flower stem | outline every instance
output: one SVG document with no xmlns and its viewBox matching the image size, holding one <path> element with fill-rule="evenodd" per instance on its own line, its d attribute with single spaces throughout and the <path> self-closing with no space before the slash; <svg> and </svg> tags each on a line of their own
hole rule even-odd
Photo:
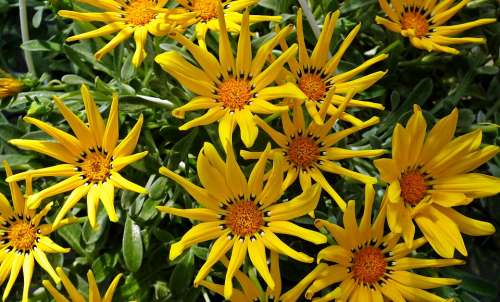
<svg viewBox="0 0 500 302">
<path fill-rule="evenodd" d="M 25 43 L 30 40 L 29 35 L 26 0 L 19 0 L 19 12 L 21 31 L 22 39 L 23 43 Z M 29 51 L 25 49 L 24 51 L 24 55 L 28 71 L 29 72 L 36 77 L 36 73 L 32 57 L 30 51 Z"/>
<path fill-rule="evenodd" d="M 314 17 L 311 9 L 307 1 L 308 0 L 298 0 L 299 3 L 302 8 L 302 9 L 307 20 L 311 27 L 316 38 L 318 38 L 320 34 L 321 31 Z"/>
</svg>

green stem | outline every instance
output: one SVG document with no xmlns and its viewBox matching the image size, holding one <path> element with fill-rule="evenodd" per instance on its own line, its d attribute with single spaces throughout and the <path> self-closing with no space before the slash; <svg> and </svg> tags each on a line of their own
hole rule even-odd
<svg viewBox="0 0 500 302">
<path fill-rule="evenodd" d="M 19 0 L 19 12 L 21 31 L 22 39 L 23 43 L 25 43 L 30 40 L 29 35 L 28 21 L 27 14 L 27 7 L 26 0 Z M 36 72 L 32 56 L 31 57 L 31 52 L 25 49 L 24 51 L 24 55 L 28 71 L 33 75 L 36 76 Z"/>
</svg>

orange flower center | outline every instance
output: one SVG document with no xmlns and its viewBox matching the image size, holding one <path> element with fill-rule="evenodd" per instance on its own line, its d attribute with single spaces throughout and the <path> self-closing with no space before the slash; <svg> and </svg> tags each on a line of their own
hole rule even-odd
<svg viewBox="0 0 500 302">
<path fill-rule="evenodd" d="M 250 201 L 240 201 L 242 202 L 237 202 L 230 206 L 228 210 L 229 212 L 227 216 L 227 222 L 233 233 L 237 235 L 244 236 L 251 235 L 258 231 L 264 223 L 262 211 L 259 210 L 254 202 Z"/>
<path fill-rule="evenodd" d="M 411 205 L 415 205 L 419 203 L 425 196 L 427 192 L 427 188 L 424 175 L 418 170 L 414 170 L 403 173 L 399 181 L 401 190 L 401 196 L 405 202 Z"/>
<path fill-rule="evenodd" d="M 298 85 L 299 87 L 310 100 L 317 101 L 322 99 L 327 91 L 327 87 L 320 75 L 314 74 L 305 74 L 300 77 Z"/>
<path fill-rule="evenodd" d="M 429 28 L 429 24 L 425 16 L 420 13 L 416 12 L 405 12 L 403 15 L 401 20 L 402 28 L 406 30 L 409 29 L 414 29 L 415 31 L 416 36 L 420 38 L 421 37 L 425 36 L 428 32 Z"/>
<path fill-rule="evenodd" d="M 128 22 L 132 24 L 137 26 L 144 25 L 148 23 L 156 17 L 157 13 L 155 10 L 157 2 L 153 0 L 132 0 L 125 9 L 125 11 L 127 14 L 127 18 Z"/>
<path fill-rule="evenodd" d="M 379 248 L 369 246 L 361 249 L 354 256 L 353 264 L 352 269 L 354 277 L 357 281 L 370 284 L 377 282 L 384 275 L 387 265 L 385 258 L 382 252 Z"/>
<path fill-rule="evenodd" d="M 247 80 L 230 78 L 226 80 L 219 85 L 218 93 L 220 100 L 226 108 L 230 108 L 231 110 L 242 109 L 250 100 L 252 96 L 251 92 L 251 88 Z"/>
<path fill-rule="evenodd" d="M 81 170 L 82 174 L 92 182 L 97 182 L 102 181 L 109 177 L 111 167 L 108 159 L 104 156 L 99 153 L 90 153 L 85 159 L 81 166 Z"/>
<path fill-rule="evenodd" d="M 291 141 L 288 152 L 288 157 L 295 165 L 299 167 L 306 168 L 310 167 L 318 158 L 320 151 L 314 140 L 308 137 L 299 136 Z"/>
<path fill-rule="evenodd" d="M 7 237 L 13 247 L 17 250 L 29 250 L 35 245 L 37 236 L 37 230 L 31 223 L 23 221 L 15 221 L 9 228 Z"/>
<path fill-rule="evenodd" d="M 217 18 L 218 14 L 217 9 L 217 1 L 213 0 L 192 0 L 191 2 L 192 10 L 200 13 L 200 17 L 203 21 L 207 21 L 214 18 Z"/>
</svg>

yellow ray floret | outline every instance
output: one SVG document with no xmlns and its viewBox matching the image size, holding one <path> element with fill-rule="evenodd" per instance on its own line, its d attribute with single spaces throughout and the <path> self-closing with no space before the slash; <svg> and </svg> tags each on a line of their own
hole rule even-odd
<svg viewBox="0 0 500 302">
<path fill-rule="evenodd" d="M 220 2 L 222 5 L 224 14 L 226 29 L 228 32 L 239 33 L 241 30 L 243 16 L 240 12 L 252 6 L 257 4 L 260 0 L 177 0 L 185 9 L 196 14 L 193 23 L 195 23 L 195 34 L 201 47 L 206 48 L 205 38 L 208 31 L 220 31 L 218 8 L 217 8 Z M 251 24 L 259 22 L 269 22 L 267 21 L 279 22 L 282 20 L 282 16 L 273 16 L 251 15 L 249 17 L 249 23 Z"/>
<path fill-rule="evenodd" d="M 82 294 L 78 292 L 77 288 L 73 284 L 64 272 L 62 268 L 58 267 L 56 271 L 62 282 L 64 287 L 68 293 L 69 299 L 67 298 L 61 293 L 52 285 L 50 281 L 46 280 L 42 282 L 44 286 L 56 302 L 74 302 L 87 301 Z M 118 274 L 112 281 L 104 295 L 104 297 L 101 297 L 93 272 L 89 270 L 87 274 L 89 292 L 88 293 L 88 301 L 95 302 L 112 302 L 115 291 L 122 275 L 123 274 Z"/>
<path fill-rule="evenodd" d="M 158 207 L 162 212 L 201 221 L 190 229 L 180 240 L 171 246 L 169 259 L 174 260 L 186 249 L 197 243 L 214 240 L 206 261 L 195 278 L 194 282 L 196 286 L 209 274 L 211 267 L 225 255 L 231 251 L 230 259 L 225 277 L 224 296 L 227 299 L 231 298 L 233 291 L 233 277 L 240 267 L 248 254 L 251 262 L 271 290 L 275 290 L 277 282 L 269 270 L 267 262 L 266 249 L 286 255 L 294 260 L 311 263 L 313 258 L 288 246 L 275 234 L 285 234 L 299 237 L 315 244 L 326 243 L 326 237 L 320 233 L 299 226 L 289 221 L 315 210 L 322 190 L 319 185 L 312 186 L 301 194 L 287 202 L 277 202 L 283 194 L 282 186 L 284 173 L 283 157 L 276 157 L 272 168 L 265 177 L 265 169 L 270 150 L 269 146 L 254 167 L 247 180 L 237 163 L 231 146 L 227 146 L 227 157 L 225 163 L 219 156 L 213 145 L 206 143 L 200 152 L 197 162 L 197 172 L 203 187 L 195 185 L 167 168 L 161 168 L 159 172 L 181 185 L 202 207 L 190 209 L 180 209 L 168 207 Z"/>
<path fill-rule="evenodd" d="M 323 122 L 319 114 L 319 110 L 326 98 L 330 98 L 331 103 L 328 109 L 328 114 L 334 114 L 337 105 L 341 105 L 345 101 L 345 96 L 349 91 L 354 89 L 355 94 L 362 92 L 373 85 L 387 73 L 379 71 L 360 77 L 356 77 L 361 73 L 375 64 L 387 58 L 386 54 L 379 55 L 346 72 L 339 72 L 337 69 L 342 58 L 361 28 L 361 24 L 357 25 L 345 38 L 338 48 L 335 54 L 329 58 L 330 45 L 340 12 L 336 11 L 327 15 L 321 33 L 312 53 L 309 55 L 305 42 L 302 17 L 302 11 L 299 10 L 297 16 L 297 26 L 298 58 L 294 56 L 289 58 L 288 63 L 293 78 L 299 87 L 307 96 L 305 103 L 306 109 L 315 122 L 319 124 Z M 351 100 L 348 107 L 371 108 L 383 110 L 384 106 L 378 103 L 358 100 Z M 348 121 L 356 125 L 361 125 L 362 121 L 347 113 L 341 115 L 342 120 Z M 287 51 L 288 45 L 284 39 L 280 39 L 282 49 Z M 334 89 L 334 94 L 329 93 Z"/>
<path fill-rule="evenodd" d="M 141 159 L 147 155 L 147 151 L 132 155 L 138 141 L 143 121 L 142 115 L 130 132 L 122 141 L 118 143 L 119 135 L 119 121 L 118 96 L 114 94 L 108 119 L 105 123 L 87 87 L 83 85 L 81 91 L 87 115 L 88 126 L 73 113 L 59 98 L 55 97 L 54 102 L 68 123 L 75 135 L 71 135 L 43 121 L 26 116 L 24 120 L 36 126 L 53 138 L 55 141 L 46 141 L 19 139 L 14 139 L 9 142 L 23 149 L 32 150 L 55 158 L 63 163 L 55 166 L 27 171 L 9 177 L 7 181 L 11 182 L 26 179 L 50 176 L 68 177 L 58 183 L 32 195 L 28 199 L 28 207 L 32 209 L 37 208 L 43 199 L 65 192 L 72 191 L 55 218 L 54 225 L 58 224 L 83 196 L 87 196 L 87 209 L 89 221 L 92 226 L 96 227 L 96 214 L 100 199 L 111 221 L 119 221 L 114 206 L 114 193 L 115 187 L 140 193 L 145 195 L 146 189 L 126 179 L 120 174 L 120 170 L 132 163 Z"/>
<path fill-rule="evenodd" d="M 414 47 L 425 50 L 449 53 L 455 55 L 459 53 L 458 49 L 449 46 L 449 45 L 471 43 L 485 43 L 485 38 L 463 37 L 454 37 L 454 36 L 474 27 L 489 24 L 496 22 L 496 18 L 485 18 L 460 24 L 446 25 L 448 21 L 454 17 L 470 0 L 455 1 L 455 0 L 437 0 L 432 1 L 420 0 L 379 0 L 379 4 L 389 19 L 384 18 L 377 16 L 375 21 L 391 31 L 399 33 L 403 36 L 408 38 Z"/>
<path fill-rule="evenodd" d="M 353 126 L 340 131 L 332 130 L 349 103 L 353 94 L 352 90 L 346 96 L 343 102 L 321 126 L 313 121 L 306 127 L 302 109 L 300 105 L 296 104 L 293 111 L 293 121 L 290 117 L 288 112 L 284 112 L 281 117 L 283 132 L 279 132 L 271 127 L 260 118 L 256 118 L 256 122 L 274 141 L 279 147 L 271 151 L 274 153 L 283 154 L 286 159 L 285 169 L 287 174 L 283 185 L 283 189 L 287 188 L 298 179 L 303 190 L 310 188 L 314 179 L 335 201 L 343 211 L 347 204 L 328 182 L 323 173 L 330 173 L 351 178 L 364 183 L 376 183 L 377 179 L 348 169 L 341 166 L 338 161 L 359 157 L 370 158 L 384 154 L 384 150 L 352 150 L 335 147 L 337 143 L 352 134 L 379 123 L 379 117 L 374 117 L 358 126 Z M 255 159 L 260 157 L 261 152 L 241 151 L 241 156 L 246 159 Z M 320 118 L 325 119 L 330 103 L 326 101 L 320 113 Z"/>
<path fill-rule="evenodd" d="M 474 236 L 494 234 L 495 228 L 489 223 L 468 218 L 457 211 L 452 207 L 469 205 L 475 198 L 490 196 L 500 193 L 500 178 L 472 172 L 477 168 L 496 155 L 500 150 L 497 146 L 486 145 L 481 148 L 482 133 L 480 129 L 458 137 L 454 138 L 458 117 L 458 110 L 454 109 L 451 114 L 442 119 L 427 133 L 427 125 L 420 108 L 415 105 L 414 113 L 405 127 L 399 124 L 395 127 L 392 142 L 392 158 L 379 159 L 374 162 L 380 173 L 382 179 L 390 185 L 385 200 L 389 227 L 393 232 L 402 233 L 406 243 L 411 244 L 415 231 L 414 221 L 436 252 L 443 257 L 449 258 L 453 257 L 455 248 L 463 255 L 467 254 L 461 233 Z"/>
<path fill-rule="evenodd" d="M 52 207 L 52 203 L 47 204 L 41 211 L 37 212 L 26 207 L 26 200 L 24 195 L 15 181 L 9 183 L 12 203 L 7 197 L 0 193 L 0 231 L 2 235 L 0 239 L 0 285 L 4 283 L 9 276 L 8 281 L 2 296 L 2 301 L 7 301 L 8 296 L 22 268 L 23 279 L 24 283 L 23 287 L 22 302 L 28 302 L 29 289 L 35 266 L 35 261 L 47 272 L 57 284 L 61 281 L 47 258 L 46 253 L 65 253 L 69 252 L 69 248 L 63 248 L 51 240 L 48 236 L 57 229 L 54 225 L 41 223 Z M 75 222 L 74 219 L 64 219 L 59 222 L 59 227 Z M 11 167 L 5 161 L 4 166 L 8 177 L 12 175 Z M 27 181 L 26 186 L 26 194 L 31 194 L 31 181 Z"/>
<path fill-rule="evenodd" d="M 234 288 L 230 301 L 235 302 L 250 302 L 259 301 L 260 297 L 265 297 L 264 301 L 269 301 L 273 299 L 272 301 L 278 301 L 281 294 L 281 279 L 279 263 L 279 253 L 272 251 L 270 253 L 270 272 L 275 282 L 274 290 L 271 290 L 268 286 L 266 291 L 263 292 L 256 285 L 248 276 L 239 270 L 235 272 L 234 276 L 239 284 L 241 289 Z M 218 284 L 212 281 L 204 280 L 198 283 L 213 292 L 218 294 L 224 297 L 224 285 Z M 228 257 L 223 256 L 220 260 L 227 269 L 229 262 Z"/>
<path fill-rule="evenodd" d="M 22 91 L 24 84 L 19 80 L 9 75 L 5 76 L 7 77 L 0 77 L 0 99 L 7 98 L 5 97 L 13 96 Z M 2 71 L 1 69 L 0 72 Z"/>
<path fill-rule="evenodd" d="M 318 264 L 314 270 L 300 281 L 297 285 L 281 297 L 281 301 L 288 302 L 297 301 L 305 290 L 305 298 L 317 301 L 342 301 L 349 302 L 372 301 L 400 301 L 444 302 L 449 301 L 425 290 L 446 286 L 459 284 L 460 280 L 448 278 L 430 277 L 420 275 L 410 270 L 422 268 L 437 268 L 455 265 L 464 264 L 463 260 L 453 259 L 425 259 L 408 257 L 414 250 L 426 243 L 425 238 L 420 238 L 413 241 L 413 247 L 409 248 L 405 243 L 399 243 L 401 235 L 393 233 L 384 234 L 385 212 L 381 210 L 372 224 L 372 214 L 375 191 L 371 185 L 365 185 L 365 198 L 363 214 L 359 223 L 356 218 L 354 201 L 350 201 L 343 216 L 343 226 L 319 219 L 314 222 L 318 228 L 326 228 L 333 237 L 336 243 L 323 249 L 318 253 L 317 260 Z M 316 297 L 321 293 L 327 293 L 321 297 Z M 331 286 L 335 286 L 333 290 L 327 291 Z"/>
<path fill-rule="evenodd" d="M 95 55 L 98 60 L 111 51 L 122 42 L 133 36 L 136 46 L 132 61 L 135 66 L 139 66 L 146 57 L 146 45 L 148 33 L 159 36 L 167 34 L 171 32 L 182 32 L 195 15 L 183 9 L 163 9 L 168 0 L 77 0 L 79 2 L 95 6 L 105 12 L 79 12 L 64 10 L 59 11 L 58 14 L 63 17 L 79 21 L 90 22 L 102 22 L 107 24 L 95 30 L 69 37 L 66 41 L 74 41 L 93 38 L 117 33 L 105 46 L 98 51 Z"/>
<path fill-rule="evenodd" d="M 289 27 L 285 28 L 273 38 L 262 45 L 253 57 L 252 51 L 249 27 L 249 14 L 247 9 L 244 15 L 235 58 L 233 56 L 224 17 L 218 19 L 221 30 L 219 42 L 219 54 L 218 59 L 204 48 L 195 45 L 189 40 L 178 34 L 173 37 L 187 48 L 201 68 L 192 65 L 177 52 L 168 52 L 157 56 L 155 60 L 160 64 L 163 69 L 174 77 L 185 87 L 197 96 L 183 106 L 175 109 L 172 114 L 178 118 L 184 118 L 186 112 L 198 110 L 207 110 L 205 114 L 184 124 L 180 129 L 185 130 L 195 127 L 218 122 L 220 139 L 224 148 L 231 138 L 237 124 L 239 126 L 242 140 L 247 147 L 252 146 L 258 134 L 258 129 L 253 118 L 255 114 L 270 114 L 288 111 L 288 106 L 280 106 L 270 102 L 282 98 L 306 99 L 306 96 L 293 84 L 289 83 L 279 86 L 272 85 L 278 76 L 283 64 L 297 52 L 297 45 L 292 46 L 270 65 L 264 68 L 265 62 L 281 38 L 287 35 L 290 31 Z M 219 4 L 219 15 L 223 16 L 222 8 Z"/>
</svg>

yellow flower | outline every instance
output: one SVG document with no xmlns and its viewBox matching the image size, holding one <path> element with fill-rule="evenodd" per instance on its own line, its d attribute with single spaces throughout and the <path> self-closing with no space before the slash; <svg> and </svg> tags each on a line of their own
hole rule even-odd
<svg viewBox="0 0 500 302">
<path fill-rule="evenodd" d="M 272 128 L 260 118 L 255 118 L 257 125 L 261 128 L 278 144 L 278 148 L 272 150 L 273 153 L 283 154 L 286 159 L 285 169 L 287 174 L 283 184 L 284 190 L 294 183 L 298 178 L 303 191 L 310 188 L 312 180 L 320 184 L 323 189 L 331 196 L 342 210 L 346 208 L 346 203 L 333 188 L 324 177 L 323 172 L 331 173 L 352 178 L 365 183 L 377 183 L 376 178 L 352 171 L 339 165 L 336 161 L 359 157 L 375 157 L 383 154 L 385 150 L 352 150 L 335 147 L 337 143 L 352 134 L 362 130 L 379 122 L 379 118 L 375 117 L 357 126 L 353 126 L 340 131 L 333 132 L 333 127 L 348 105 L 353 94 L 352 90 L 346 96 L 343 102 L 321 126 L 312 121 L 306 128 L 303 111 L 300 105 L 294 106 L 293 122 L 286 111 L 280 116 L 283 127 L 283 134 Z M 260 157 L 261 152 L 251 152 L 242 150 L 240 155 L 245 159 L 255 159 Z M 330 103 L 326 101 L 319 114 L 320 119 L 324 119 Z"/>
<path fill-rule="evenodd" d="M 9 183 L 11 193 L 12 203 L 0 192 L 0 229 L 2 234 L 0 242 L 0 285 L 4 283 L 9 275 L 9 279 L 3 293 L 2 301 L 6 301 L 13 286 L 22 268 L 24 283 L 22 298 L 23 302 L 28 302 L 29 289 L 35 265 L 35 261 L 49 274 L 57 284 L 60 280 L 47 258 L 46 253 L 65 253 L 69 252 L 69 248 L 64 248 L 55 243 L 48 236 L 57 228 L 51 224 L 40 223 L 52 207 L 52 203 L 48 204 L 39 212 L 27 209 L 25 198 L 16 182 Z M 73 223 L 75 219 L 64 219 L 59 223 L 59 227 L 63 226 L 69 223 Z M 4 166 L 7 176 L 11 176 L 12 172 L 10 166 L 4 161 Z M 31 194 L 31 181 L 26 181 L 26 194 Z"/>
<path fill-rule="evenodd" d="M 222 4 L 224 15 L 226 22 L 226 28 L 229 32 L 238 33 L 241 31 L 242 17 L 241 11 L 257 4 L 260 0 L 176 0 L 187 10 L 196 13 L 194 23 L 196 23 L 195 30 L 196 36 L 201 47 L 206 48 L 205 38 L 208 31 L 220 31 L 218 8 L 217 8 L 220 2 Z M 280 22 L 283 18 L 280 16 L 272 16 L 250 15 L 249 20 L 250 24 L 267 21 L 276 22 Z"/>
<path fill-rule="evenodd" d="M 230 144 L 227 148 L 227 157 L 225 163 L 219 156 L 213 145 L 206 143 L 199 154 L 197 162 L 197 172 L 203 187 L 198 186 L 166 168 L 162 167 L 159 172 L 180 184 L 203 208 L 181 209 L 166 207 L 158 207 L 162 212 L 201 221 L 184 235 L 179 242 L 172 245 L 170 251 L 170 260 L 175 259 L 186 249 L 197 243 L 216 239 L 213 244 L 206 261 L 193 281 L 196 287 L 208 275 L 211 267 L 221 259 L 228 251 L 232 250 L 225 279 L 224 296 L 228 300 L 233 294 L 233 276 L 246 258 L 247 250 L 251 262 L 271 290 L 275 289 L 276 283 L 268 268 L 266 256 L 266 248 L 285 255 L 295 260 L 310 263 L 314 259 L 303 253 L 296 251 L 283 242 L 276 234 L 285 234 L 299 237 L 315 244 L 326 243 L 326 237 L 320 233 L 303 228 L 289 221 L 314 210 L 319 200 L 321 189 L 318 185 L 314 185 L 300 195 L 287 202 L 276 203 L 285 191 L 281 190 L 283 179 L 283 158 L 277 157 L 271 170 L 266 175 L 265 168 L 270 150 L 270 145 L 256 164 L 247 180 L 237 163 Z"/>
<path fill-rule="evenodd" d="M 463 260 L 453 259 L 425 259 L 408 257 L 414 250 L 426 243 L 425 238 L 420 238 L 413 241 L 413 247 L 409 248 L 405 243 L 398 243 L 401 235 L 393 233 L 384 234 L 385 212 L 381 210 L 373 223 L 371 218 L 375 192 L 370 184 L 365 189 L 365 197 L 364 210 L 360 223 L 357 223 L 355 211 L 355 201 L 350 201 L 343 216 L 343 227 L 327 221 L 318 219 L 314 224 L 319 228 L 325 227 L 333 237 L 337 244 L 325 248 L 319 252 L 317 258 L 318 264 L 314 270 L 299 282 L 296 286 L 281 297 L 282 301 L 296 301 L 304 290 L 306 299 L 311 299 L 324 289 L 335 284 L 339 284 L 336 288 L 320 298 L 314 298 L 314 301 L 344 301 L 348 302 L 369 301 L 428 301 L 443 302 L 447 300 L 425 290 L 448 285 L 457 285 L 461 280 L 423 276 L 410 271 L 414 269 L 427 268 L 436 268 L 454 265 L 463 264 Z M 328 265 L 324 260 L 333 264 Z"/>
<path fill-rule="evenodd" d="M 86 22 L 102 22 L 107 24 L 95 30 L 73 36 L 67 39 L 67 42 L 104 36 L 118 32 L 118 34 L 95 54 L 96 58 L 99 60 L 121 43 L 133 35 L 135 41 L 136 47 L 132 62 L 136 67 L 140 65 L 147 54 L 145 49 L 148 33 L 155 35 L 163 35 L 173 32 L 183 31 L 189 20 L 193 18 L 193 13 L 188 13 L 183 9 L 162 9 L 169 0 L 129 0 L 125 1 L 113 0 L 77 0 L 79 2 L 95 6 L 105 12 L 78 12 L 65 10 L 61 10 L 57 13 L 63 17 Z"/>
<path fill-rule="evenodd" d="M 22 82 L 10 76 L 6 76 L 8 77 L 0 77 L 0 99 L 5 98 L 11 96 L 13 96 L 22 91 L 23 87 L 24 86 Z"/>
<path fill-rule="evenodd" d="M 386 54 L 379 55 L 350 70 L 342 73 L 337 70 L 340 61 L 361 28 L 360 23 L 350 32 L 340 45 L 336 53 L 329 59 L 329 53 L 331 41 L 337 20 L 341 12 L 337 11 L 327 15 L 318 41 L 310 56 L 305 43 L 301 9 L 297 15 L 297 39 L 299 48 L 298 53 L 298 60 L 294 57 L 290 57 L 288 62 L 292 75 L 298 86 L 307 96 L 305 103 L 306 109 L 315 122 L 319 124 L 323 123 L 319 115 L 319 109 L 332 89 L 335 89 L 335 94 L 330 95 L 331 103 L 328 109 L 328 114 L 336 113 L 335 106 L 343 103 L 345 99 L 345 94 L 354 89 L 356 93 L 362 92 L 370 87 L 387 73 L 380 71 L 352 80 L 356 76 L 374 64 L 387 58 Z M 348 107 L 373 108 L 383 110 L 384 106 L 378 103 L 355 100 L 351 100 Z M 359 126 L 363 122 L 347 113 L 343 113 L 340 119 L 348 121 Z M 280 40 L 283 50 L 288 49 L 285 39 Z"/>
<path fill-rule="evenodd" d="M 64 272 L 62 268 L 58 267 L 56 270 L 69 296 L 69 300 L 62 294 L 52 285 L 50 281 L 44 279 L 42 282 L 44 286 L 54 299 L 57 302 L 67 302 L 71 301 L 76 302 L 84 302 L 85 300 L 84 296 L 81 295 L 73 284 Z M 118 274 L 112 281 L 107 290 L 104 296 L 105 297 L 101 297 L 95 278 L 91 270 L 87 271 L 88 286 L 89 290 L 88 297 L 88 301 L 97 302 L 112 302 L 113 296 L 122 275 L 123 274 Z"/>
<path fill-rule="evenodd" d="M 157 56 L 155 60 L 160 64 L 163 69 L 174 77 L 184 86 L 197 96 L 185 105 L 175 109 L 172 113 L 176 118 L 184 118 L 186 112 L 197 110 L 208 110 L 205 114 L 182 125 L 180 129 L 185 130 L 219 121 L 219 136 L 224 148 L 230 139 L 237 123 L 240 127 L 242 140 L 247 147 L 251 147 L 258 135 L 258 129 L 253 119 L 254 113 L 269 114 L 288 111 L 288 106 L 278 106 L 269 101 L 285 97 L 303 99 L 307 97 L 293 84 L 289 83 L 279 86 L 269 87 L 276 79 L 285 62 L 297 52 L 297 45 L 293 46 L 276 59 L 271 65 L 264 69 L 264 64 L 279 40 L 290 32 L 290 27 L 285 28 L 273 38 L 262 45 L 253 58 L 249 28 L 249 14 L 247 9 L 243 17 L 241 34 L 239 36 L 236 59 L 232 56 L 232 49 L 226 29 L 225 17 L 217 19 L 221 30 L 219 41 L 219 60 L 205 49 L 194 44 L 181 35 L 175 35 L 174 38 L 185 46 L 193 56 L 201 68 L 192 65 L 177 52 L 168 52 Z M 219 4 L 219 14 L 223 16 L 222 8 Z"/>
<path fill-rule="evenodd" d="M 235 272 L 234 276 L 238 282 L 241 289 L 234 289 L 230 301 L 235 302 L 250 302 L 261 301 L 260 296 L 264 296 L 266 298 L 262 301 L 279 301 L 281 293 L 281 279 L 279 263 L 279 253 L 272 251 L 270 253 L 270 272 L 275 284 L 274 290 L 272 290 L 268 287 L 265 293 L 262 293 L 252 280 L 245 274 L 239 270 Z M 211 281 L 203 280 L 199 284 L 212 291 L 224 297 L 224 286 Z M 224 255 L 221 260 L 225 267 L 228 268 L 229 261 Z"/>
<path fill-rule="evenodd" d="M 145 195 L 146 189 L 125 179 L 119 172 L 123 168 L 147 155 L 147 151 L 135 154 L 131 154 L 136 147 L 143 121 L 142 115 L 129 134 L 118 145 L 119 127 L 118 95 L 114 95 L 106 125 L 87 87 L 83 85 L 81 91 L 87 115 L 89 127 L 75 115 L 59 98 L 55 97 L 54 102 L 70 126 L 76 137 L 35 118 L 25 117 L 25 121 L 36 126 L 53 138 L 57 142 L 21 139 L 14 139 L 9 142 L 23 149 L 32 150 L 52 157 L 65 163 L 55 166 L 27 171 L 8 177 L 6 181 L 11 182 L 23 179 L 50 176 L 59 176 L 68 178 L 29 197 L 27 206 L 31 209 L 37 208 L 43 199 L 65 192 L 72 191 L 55 218 L 54 223 L 56 227 L 70 209 L 71 210 L 80 199 L 87 195 L 87 209 L 89 221 L 92 227 L 96 228 L 96 212 L 98 208 L 100 198 L 111 221 L 116 222 L 118 218 L 114 206 L 114 191 L 115 187 L 140 193 Z"/>
<path fill-rule="evenodd" d="M 496 18 L 486 18 L 460 24 L 444 25 L 453 17 L 470 1 L 468 0 L 463 0 L 454 5 L 455 1 L 453 0 L 426 1 L 422 0 L 413 1 L 407 0 L 379 0 L 379 4 L 387 15 L 389 19 L 376 16 L 376 22 L 382 25 L 387 29 L 408 38 L 413 46 L 417 48 L 429 51 L 435 51 L 448 53 L 456 55 L 460 51 L 447 45 L 470 43 L 485 43 L 485 39 L 469 37 L 461 38 L 451 37 L 469 29 L 479 26 L 496 22 Z"/>
<path fill-rule="evenodd" d="M 468 205 L 476 198 L 489 196 L 500 193 L 500 179 L 490 176 L 471 172 L 499 153 L 500 147 L 488 145 L 480 148 L 482 136 L 480 129 L 458 137 L 454 137 L 459 112 L 455 109 L 451 114 L 437 122 L 435 126 L 426 135 L 426 122 L 419 106 L 414 106 L 414 113 L 408 122 L 406 128 L 399 124 L 395 128 L 392 140 L 392 158 L 375 160 L 375 165 L 380 172 L 382 180 L 390 184 L 385 202 L 387 209 L 387 218 L 390 229 L 394 232 L 401 233 L 408 244 L 412 242 L 415 231 L 414 220 L 435 251 L 442 257 L 451 258 L 456 248 L 463 256 L 467 254 L 461 233 L 474 236 L 494 234 L 495 228 L 491 224 L 466 217 L 452 208 L 456 206 Z"/>
</svg>

